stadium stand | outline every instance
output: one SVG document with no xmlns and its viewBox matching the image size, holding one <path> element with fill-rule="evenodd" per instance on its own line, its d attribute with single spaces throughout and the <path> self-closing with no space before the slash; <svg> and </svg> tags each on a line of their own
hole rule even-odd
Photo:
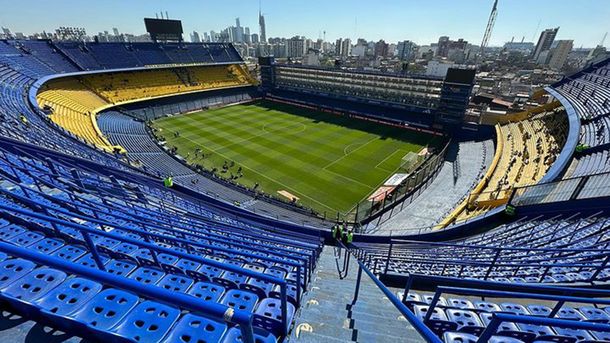
<svg viewBox="0 0 610 343">
<path fill-rule="evenodd" d="M 466 140 L 452 144 L 439 174 L 428 188 L 408 201 L 401 208 L 389 213 L 375 222 L 369 223 L 365 229 L 367 233 L 383 235 L 404 235 L 426 231 L 440 222 L 448 215 L 463 201 L 479 182 L 491 164 L 493 157 L 493 140 L 480 141 L 482 142 Z"/>
<path fill-rule="evenodd" d="M 584 282 L 589 283 L 606 280 L 609 274 L 603 262 L 607 256 L 604 246 L 607 227 L 607 217 L 592 216 L 584 218 L 564 218 L 532 219 L 523 218 L 510 224 L 502 225 L 481 235 L 445 243 L 395 241 L 392 248 L 392 257 L 386 266 L 388 245 L 381 247 L 362 243 L 358 245 L 369 265 L 381 264 L 389 273 L 424 273 L 432 275 L 511 282 L 517 283 L 521 282 L 568 283 Z"/>
<path fill-rule="evenodd" d="M 212 315 L 211 323 L 220 328 L 216 342 L 238 334 L 221 322 L 230 320 L 225 313 L 230 306 L 235 316 L 243 315 L 253 320 L 258 335 L 275 338 L 286 334 L 302 291 L 306 288 L 321 246 L 317 238 L 273 231 L 220 216 L 200 203 L 186 198 L 179 199 L 170 191 L 164 190 L 149 180 L 124 174 L 118 179 L 111 175 L 76 169 L 78 162 L 67 158 L 60 163 L 32 155 L 43 152 L 30 151 L 27 157 L 2 149 L 0 160 L 3 174 L 0 203 L 2 219 L 0 226 L 2 261 L 2 298 L 10 303 L 15 310 L 27 318 L 41 319 L 85 337 L 99 337 L 159 340 L 181 334 L 196 334 L 186 329 L 201 314 Z M 203 302 L 183 301 L 176 294 L 192 295 Z M 179 304 L 197 313 L 180 313 Z M 149 332 L 133 322 L 143 321 Z M 172 305 L 161 305 L 170 298 Z M 146 285 L 156 285 L 153 292 Z M 115 302 L 114 297 L 128 299 Z M 149 330 L 153 326 L 160 326 L 158 330 Z M 40 206 L 46 208 L 41 215 Z"/>
<path fill-rule="evenodd" d="M 436 287 L 433 293 L 410 290 L 397 292 L 397 297 L 414 313 L 415 317 L 445 342 L 476 342 L 480 340 L 492 342 L 540 342 L 544 341 L 563 342 L 597 342 L 607 340 L 609 328 L 606 309 L 608 291 L 573 288 L 568 289 L 562 288 L 502 284 L 472 281 L 463 283 L 459 280 L 448 278 L 442 278 L 443 285 Z M 430 281 L 429 277 L 417 275 L 413 278 L 421 282 Z M 539 294 L 540 290 L 551 294 Z M 460 285 L 451 287 L 450 282 Z"/>
<path fill-rule="evenodd" d="M 421 337 L 432 342 L 586 342 L 610 340 L 610 293 L 605 289 L 610 278 L 607 232 L 610 225 L 608 202 L 610 176 L 600 173 L 608 170 L 608 60 L 593 65 L 549 88 L 561 106 L 497 128 L 495 161 L 465 204 L 459 221 L 495 207 L 488 216 L 417 236 L 391 237 L 359 235 L 347 247 L 331 239 L 329 230 L 316 230 L 261 216 L 206 195 L 223 193 L 232 200 L 253 203 L 279 219 L 283 208 L 260 202 L 207 178 L 199 184 L 190 181 L 201 176 L 166 152 L 153 139 L 144 121 L 164 115 L 245 101 L 259 96 L 234 47 L 224 44 L 71 43 L 42 41 L 0 41 L 0 272 L 0 296 L 2 309 L 81 338 L 111 341 L 157 341 L 276 342 L 291 338 L 316 341 L 338 337 L 348 341 L 396 341 L 397 337 Z M 568 155 L 569 165 L 556 183 L 542 183 L 564 155 L 572 133 L 572 109 L 580 122 L 576 139 L 582 146 Z M 284 87 L 271 95 L 295 101 L 316 102 L 322 96 Z M 349 107 L 355 111 L 383 110 L 371 104 L 341 103 L 340 99 L 325 98 L 324 105 Z M 418 84 L 409 84 L 399 91 L 373 89 L 373 99 L 417 91 Z M 106 69 L 107 73 L 89 73 L 60 78 L 48 76 L 69 72 Z M 173 190 L 163 187 L 158 176 L 175 176 Z M 358 85 L 381 82 L 378 86 L 388 88 L 379 75 Z M 113 70 L 170 64 L 163 69 Z M 51 111 L 49 116 L 35 108 L 37 94 L 41 105 Z M 113 155 L 115 145 L 126 147 L 127 155 Z M 355 294 L 346 286 L 345 281 L 356 281 Z M 322 248 L 323 242 L 337 244 L 340 249 Z M 486 157 L 479 157 L 474 165 L 486 165 Z"/>
<path fill-rule="evenodd" d="M 97 126 L 96 115 L 100 110 L 113 105 L 176 94 L 238 86 L 251 85 L 252 81 L 241 66 L 229 65 L 230 66 L 159 69 L 144 71 L 123 72 L 106 74 L 91 74 L 83 76 L 63 78 L 52 80 L 41 86 L 37 95 L 38 106 L 50 112 L 49 118 L 60 126 L 91 144 L 108 152 L 124 152 L 123 147 L 111 145 L 103 135 Z M 113 52 L 110 52 L 108 62 L 113 59 Z M 110 45 L 111 51 L 118 46 Z"/>
<path fill-rule="evenodd" d="M 438 226 L 444 227 L 456 221 L 460 222 L 484 213 L 507 202 L 514 188 L 536 183 L 540 181 L 557 158 L 566 140 L 567 124 L 567 118 L 564 109 L 560 107 L 553 110 L 540 113 L 523 121 L 496 126 L 496 150 L 494 159 L 486 174 L 467 198 L 450 214 Z"/>
<path fill-rule="evenodd" d="M 227 66 L 197 67 L 162 69 L 105 74 L 92 74 L 82 78 L 82 82 L 101 97 L 114 104 L 119 104 L 127 102 L 176 94 L 231 87 L 251 85 L 249 77 L 241 66 L 231 65 Z"/>
<path fill-rule="evenodd" d="M 45 84 L 43 89 L 39 92 L 37 98 L 39 106 L 50 112 L 49 118 L 54 122 L 77 136 L 82 138 L 89 143 L 112 153 L 115 149 L 100 132 L 96 120 L 96 113 L 99 109 L 109 105 L 106 101 L 92 92 L 83 84 L 81 80 L 70 78 L 52 80 Z"/>
</svg>

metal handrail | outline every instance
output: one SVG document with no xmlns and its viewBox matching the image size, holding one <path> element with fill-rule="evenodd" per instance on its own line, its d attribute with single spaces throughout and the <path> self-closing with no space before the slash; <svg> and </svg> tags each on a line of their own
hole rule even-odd
<svg viewBox="0 0 610 343">
<path fill-rule="evenodd" d="M 203 258 L 202 257 L 159 246 L 146 242 L 109 233 L 102 230 L 92 229 L 84 225 L 78 224 L 33 212 L 0 204 L 0 210 L 16 213 L 30 217 L 69 227 L 75 229 L 81 233 L 99 269 L 105 270 L 102 260 L 95 244 L 90 239 L 89 234 L 94 234 L 115 239 L 139 246 L 148 249 L 156 261 L 156 252 L 165 253 L 222 269 L 263 280 L 280 286 L 280 296 L 282 316 L 282 325 L 286 334 L 289 328 L 289 323 L 287 321 L 287 281 L 269 275 L 256 272 L 229 264 L 225 264 L 217 261 Z M 297 287 L 299 287 L 300 279 L 299 273 L 297 273 Z M 297 296 L 301 295 L 297 292 Z"/>
<path fill-rule="evenodd" d="M 209 315 L 216 319 L 225 322 L 239 325 L 245 342 L 254 343 L 254 334 L 252 325 L 253 315 L 247 312 L 215 303 L 207 302 L 192 296 L 176 292 L 172 292 L 160 287 L 143 284 L 137 281 L 92 268 L 87 267 L 55 257 L 39 253 L 34 250 L 18 247 L 4 242 L 0 242 L 0 250 L 10 255 L 36 262 L 36 263 L 67 271 L 71 273 L 86 277 L 103 283 L 175 305 L 192 311 L 201 312 Z"/>
</svg>

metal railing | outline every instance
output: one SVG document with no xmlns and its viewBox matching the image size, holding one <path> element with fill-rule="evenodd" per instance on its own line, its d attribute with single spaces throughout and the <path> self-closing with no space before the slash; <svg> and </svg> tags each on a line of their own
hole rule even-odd
<svg viewBox="0 0 610 343">
<path fill-rule="evenodd" d="M 227 306 L 209 302 L 206 302 L 192 296 L 170 291 L 163 288 L 144 284 L 134 280 L 114 275 L 105 271 L 83 266 L 55 257 L 39 253 L 34 250 L 26 249 L 2 242 L 0 242 L 0 251 L 4 252 L 11 256 L 21 258 L 32 261 L 40 265 L 44 265 L 55 268 L 85 277 L 115 287 L 136 293 L 152 299 L 163 301 L 187 310 L 203 313 L 217 320 L 231 324 L 239 325 L 245 343 L 255 343 L 254 332 L 252 325 L 253 314 L 240 310 L 235 310 Z"/>
<path fill-rule="evenodd" d="M 163 253 L 172 255 L 206 265 L 233 272 L 265 281 L 279 286 L 282 316 L 281 322 L 284 335 L 288 333 L 290 323 L 287 322 L 287 281 L 269 275 L 256 272 L 229 264 L 222 263 L 215 260 L 207 259 L 193 254 L 181 252 L 173 249 L 167 248 L 150 243 L 150 236 L 156 236 L 151 233 L 138 232 L 145 235 L 147 241 L 143 241 L 106 232 L 102 230 L 92 229 L 86 226 L 25 210 L 11 206 L 7 206 L 0 203 L 0 211 L 7 211 L 7 212 L 45 221 L 52 224 L 52 229 L 58 236 L 62 235 L 56 225 L 61 225 L 74 229 L 80 233 L 85 244 L 92 255 L 97 267 L 100 271 L 105 272 L 105 266 L 98 248 L 92 240 L 90 236 L 92 234 L 109 238 L 135 245 L 141 248 L 145 248 L 149 250 L 154 262 L 159 266 L 158 254 Z M 297 287 L 300 286 L 300 273 L 297 273 Z M 115 228 L 128 231 L 138 231 L 131 229 L 120 227 Z M 186 241 L 188 249 L 189 244 L 195 244 L 192 242 Z M 297 293 L 297 299 L 301 295 Z"/>
</svg>

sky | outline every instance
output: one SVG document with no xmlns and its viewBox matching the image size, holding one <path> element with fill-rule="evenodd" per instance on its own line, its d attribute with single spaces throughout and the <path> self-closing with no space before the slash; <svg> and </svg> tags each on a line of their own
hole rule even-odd
<svg viewBox="0 0 610 343">
<path fill-rule="evenodd" d="M 380 39 L 393 43 L 404 40 L 411 40 L 421 45 L 437 41 L 439 36 L 446 35 L 453 39 L 462 38 L 477 46 L 481 42 L 491 9 L 494 0 L 261 0 L 263 13 L 266 19 L 267 37 L 289 37 L 300 35 L 315 39 L 324 37 L 324 30 L 328 41 L 333 41 L 340 37 L 353 39 L 362 38 L 376 41 Z M 45 30 L 49 32 L 60 26 L 84 27 L 89 35 L 116 27 L 122 32 L 140 34 L 145 33 L 143 17 L 155 17 L 155 12 L 167 11 L 171 19 L 182 19 L 186 40 L 190 32 L 218 31 L 235 24 L 235 18 L 240 17 L 241 25 L 250 27 L 251 33 L 258 33 L 258 16 L 259 2 L 255 0 L 103 0 L 0 0 L 0 26 L 7 27 L 13 31 L 28 34 Z M 490 42 L 491 46 L 500 46 L 514 37 L 514 41 L 537 41 L 540 31 L 547 28 L 560 27 L 557 39 L 573 39 L 575 47 L 593 47 L 599 44 L 605 32 L 610 31 L 610 0 L 499 0 L 497 18 Z M 610 36 L 603 45 L 610 47 Z"/>
</svg>

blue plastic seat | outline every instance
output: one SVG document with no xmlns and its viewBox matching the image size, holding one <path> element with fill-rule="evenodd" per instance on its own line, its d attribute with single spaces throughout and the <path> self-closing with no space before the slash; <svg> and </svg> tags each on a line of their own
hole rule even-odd
<svg viewBox="0 0 610 343">
<path fill-rule="evenodd" d="M 182 317 L 163 341 L 167 343 L 190 343 L 219 342 L 227 330 L 227 325 L 207 318 L 188 313 Z"/>
<path fill-rule="evenodd" d="M 478 336 L 471 334 L 459 332 L 445 332 L 443 336 L 444 343 L 477 343 L 479 338 Z M 510 337 L 498 336 L 492 336 L 489 341 L 489 343 L 524 343 L 524 341 L 514 338 Z"/>
<path fill-rule="evenodd" d="M 574 338 L 578 341 L 588 340 L 592 340 L 595 338 L 585 330 L 579 329 L 563 328 L 555 327 L 554 330 L 558 335 L 566 337 L 570 337 Z"/>
<path fill-rule="evenodd" d="M 237 289 L 242 284 L 246 282 L 247 276 L 235 272 L 229 271 L 225 271 L 218 277 L 213 278 L 213 281 L 218 283 L 222 285 L 228 289 Z"/>
<path fill-rule="evenodd" d="M 270 267 L 272 268 L 267 268 L 264 272 L 264 274 L 269 274 L 267 275 L 273 276 L 280 279 L 284 279 L 286 276 L 286 271 L 283 270 L 275 267 Z"/>
<path fill-rule="evenodd" d="M 587 319 L 577 310 L 571 307 L 567 306 L 563 306 L 557 313 L 555 317 L 563 319 L 580 320 L 578 321 Z"/>
<path fill-rule="evenodd" d="M 553 336 L 555 335 L 554 331 L 549 327 L 545 326 L 530 324 L 518 323 L 517 325 L 521 331 L 532 333 L 538 336 Z M 542 338 L 538 337 L 538 340 Z"/>
<path fill-rule="evenodd" d="M 86 253 L 87 249 L 81 246 L 71 245 L 64 245 L 64 246 L 52 253 L 51 256 L 53 256 L 67 260 L 71 261 L 75 261 Z"/>
<path fill-rule="evenodd" d="M 295 284 L 288 282 L 286 285 L 286 290 L 288 301 L 289 301 L 295 305 L 297 305 L 297 291 L 296 284 Z M 269 292 L 269 296 L 277 299 L 281 298 L 281 289 L 280 285 L 275 285 L 274 287 L 273 285 L 273 290 Z"/>
<path fill-rule="evenodd" d="M 143 266 L 157 266 L 157 265 L 154 261 L 152 254 L 149 249 L 145 248 L 140 248 L 131 254 L 132 257 L 136 258 L 139 264 Z"/>
<path fill-rule="evenodd" d="M 533 304 L 527 306 L 528 311 L 534 316 L 539 316 L 548 317 L 550 314 L 552 310 L 547 306 L 535 304 Z"/>
<path fill-rule="evenodd" d="M 282 319 L 281 302 L 279 299 L 269 298 L 261 300 L 254 313 L 253 324 L 270 332 L 281 332 L 282 326 Z M 295 307 L 289 302 L 286 303 L 287 323 L 290 325 L 295 312 Z"/>
<path fill-rule="evenodd" d="M 87 254 L 79 258 L 76 262 L 76 263 L 86 267 L 98 269 L 98 266 L 96 262 L 91 253 L 87 253 Z M 110 260 L 108 256 L 100 255 L 101 262 L 105 265 L 107 265 Z"/>
<path fill-rule="evenodd" d="M 467 299 L 457 298 L 450 298 L 446 301 L 448 302 L 448 306 L 461 309 L 473 309 L 475 308 L 471 301 Z"/>
<path fill-rule="evenodd" d="M 39 268 L 28 273 L 28 274 L 0 290 L 3 297 L 11 306 L 27 316 L 31 315 L 36 307 L 33 303 L 63 282 L 67 275 L 63 272 L 55 269 L 47 268 Z"/>
<path fill-rule="evenodd" d="M 179 260 L 179 261 L 175 263 L 175 266 L 181 269 L 186 273 L 188 271 L 196 271 L 201 265 L 201 263 L 195 262 L 184 258 Z"/>
<path fill-rule="evenodd" d="M 62 240 L 53 238 L 45 238 L 29 246 L 29 249 L 32 249 L 38 252 L 45 254 L 50 254 L 57 250 L 65 244 Z"/>
<path fill-rule="evenodd" d="M 119 240 L 112 238 L 93 234 L 91 237 L 97 248 L 106 253 L 113 250 L 115 246 L 117 246 L 120 242 Z"/>
<path fill-rule="evenodd" d="M 224 293 L 225 289 L 221 286 L 217 284 L 206 282 L 201 281 L 196 283 L 188 290 L 187 294 L 192 295 L 203 300 L 204 301 L 217 302 Z"/>
<path fill-rule="evenodd" d="M 156 284 L 159 280 L 165 276 L 165 273 L 159 269 L 146 267 L 139 267 L 134 272 L 129 275 L 129 278 L 133 279 L 139 282 L 146 284 Z"/>
<path fill-rule="evenodd" d="M 26 247 L 39 241 L 45 238 L 44 234 L 34 231 L 27 231 L 12 237 L 6 240 L 6 241 L 22 247 Z"/>
<path fill-rule="evenodd" d="M 111 288 L 104 290 L 96 295 L 80 309 L 65 316 L 74 320 L 75 327 L 86 332 L 92 330 L 100 330 L 105 331 L 116 325 L 122 319 L 138 304 L 139 297 L 131 293 L 116 289 Z"/>
<path fill-rule="evenodd" d="M 484 325 L 475 312 L 466 310 L 454 309 L 447 309 L 446 313 L 449 321 L 456 323 L 458 326 L 458 330 L 462 332 L 477 334 L 481 333 L 484 329 Z"/>
<path fill-rule="evenodd" d="M 10 259 L 4 261 L 0 263 L 0 288 L 4 288 L 27 274 L 37 266 L 33 262 L 21 259 Z"/>
<path fill-rule="evenodd" d="M 36 305 L 40 308 L 41 313 L 48 318 L 56 319 L 58 315 L 63 315 L 77 311 L 86 303 L 102 290 L 102 285 L 91 280 L 79 277 L 76 277 L 68 279 L 45 295 L 36 301 Z"/>
<path fill-rule="evenodd" d="M 482 301 L 475 301 L 473 304 L 475 308 L 475 309 L 483 311 L 492 312 L 497 312 L 501 311 L 501 310 L 500 306 L 495 303 L 488 302 Z"/>
<path fill-rule="evenodd" d="M 268 332 L 261 329 L 255 328 L 254 333 L 255 343 L 276 343 L 277 339 L 274 335 Z M 239 327 L 235 327 L 228 330 L 226 336 L 222 339 L 222 343 L 243 343 L 241 331 Z"/>
<path fill-rule="evenodd" d="M 196 280 L 203 281 L 209 281 L 213 278 L 218 276 L 222 273 L 222 269 L 208 265 L 203 264 L 195 271 L 189 270 L 185 271 L 188 276 Z"/>
<path fill-rule="evenodd" d="M 609 315 L 604 311 L 602 309 L 596 308 L 592 306 L 585 306 L 587 307 L 583 307 L 579 308 L 579 312 L 583 314 L 588 321 L 601 322 L 605 323 L 610 322 L 610 315 Z"/>
<path fill-rule="evenodd" d="M 13 224 L 6 226 L 0 228 L 0 240 L 8 240 L 27 231 L 26 229 L 20 226 Z"/>
<path fill-rule="evenodd" d="M 457 323 L 449 321 L 444 311 L 440 307 L 435 307 L 431 315 L 429 320 L 425 322 L 427 326 L 429 326 L 431 330 L 440 336 L 445 332 L 455 330 L 457 329 Z M 424 321 L 426 314 L 429 310 L 429 305 L 414 305 L 414 313 L 420 320 Z"/>
<path fill-rule="evenodd" d="M 159 263 L 163 264 L 167 264 L 172 265 L 176 262 L 177 262 L 179 258 L 173 255 L 171 255 L 164 253 L 160 253 L 162 254 L 158 254 L 157 256 Z"/>
<path fill-rule="evenodd" d="M 159 342 L 169 331 L 180 315 L 180 310 L 176 308 L 167 305 L 152 301 L 145 301 L 139 305 L 134 309 L 115 327 L 111 331 L 120 337 L 136 341 L 149 342 Z"/>
<path fill-rule="evenodd" d="M 109 252 L 110 255 L 116 258 L 134 258 L 130 255 L 139 249 L 139 247 L 138 246 L 133 244 L 122 242 L 113 248 L 111 252 Z"/>
<path fill-rule="evenodd" d="M 159 281 L 157 285 L 171 291 L 176 292 L 186 292 L 189 287 L 193 284 L 193 280 L 189 278 L 182 276 L 170 274 L 167 274 Z"/>
<path fill-rule="evenodd" d="M 252 312 L 254 309 L 258 301 L 258 297 L 256 294 L 246 291 L 234 289 L 230 289 L 225 293 L 221 299 L 220 303 L 236 309 Z"/>
<path fill-rule="evenodd" d="M 501 336 L 507 336 L 511 337 L 528 342 L 534 339 L 536 335 L 532 333 L 526 332 L 520 330 L 515 323 L 509 322 L 502 322 L 497 329 L 496 333 Z M 483 312 L 478 315 L 484 324 L 484 326 L 488 326 L 492 319 L 493 314 L 488 312 Z"/>
<path fill-rule="evenodd" d="M 500 306 L 504 312 L 523 315 L 527 315 L 531 314 L 529 312 L 523 305 L 514 303 L 502 303 Z"/>
<path fill-rule="evenodd" d="M 9 257 L 6 253 L 2 252 L 0 252 L 0 262 L 7 260 Z"/>
<path fill-rule="evenodd" d="M 272 290 L 275 285 L 267 281 L 252 277 L 250 277 L 246 283 L 240 285 L 240 289 L 247 290 L 256 294 L 261 298 L 267 297 Z"/>
<path fill-rule="evenodd" d="M 134 270 L 138 267 L 136 264 L 132 262 L 119 260 L 110 260 L 105 267 L 107 272 L 119 276 L 126 276 L 130 274 Z"/>
<path fill-rule="evenodd" d="M 243 265 L 243 268 L 251 271 L 260 273 L 264 273 L 264 272 L 266 268 L 263 266 L 259 264 L 251 263 L 247 263 Z"/>
</svg>

